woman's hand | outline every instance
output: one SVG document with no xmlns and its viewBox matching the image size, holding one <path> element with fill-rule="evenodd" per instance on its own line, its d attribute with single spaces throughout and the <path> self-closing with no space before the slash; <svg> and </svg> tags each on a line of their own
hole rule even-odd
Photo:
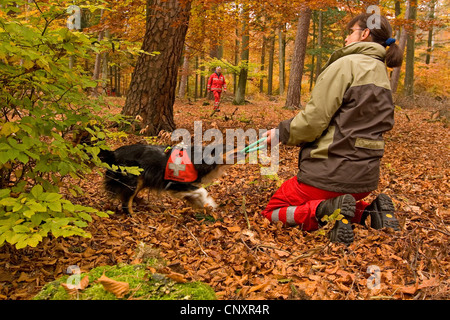
<svg viewBox="0 0 450 320">
<path fill-rule="evenodd" d="M 266 132 L 261 136 L 263 137 L 267 137 L 267 140 L 264 142 L 270 147 L 268 148 L 277 146 L 276 145 L 272 145 L 272 140 L 277 134 L 277 129 L 274 128 Z M 277 143 L 278 145 L 279 140 L 277 139 L 273 139 L 278 142 Z"/>
</svg>

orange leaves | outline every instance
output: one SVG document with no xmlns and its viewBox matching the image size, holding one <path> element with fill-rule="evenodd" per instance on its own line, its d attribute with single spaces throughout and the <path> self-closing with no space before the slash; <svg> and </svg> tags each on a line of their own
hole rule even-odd
<svg viewBox="0 0 450 320">
<path fill-rule="evenodd" d="M 355 226 L 355 242 L 349 247 L 329 243 L 326 238 L 315 233 L 302 232 L 299 227 L 285 227 L 280 223 L 271 223 L 260 215 L 272 194 L 278 188 L 277 181 L 260 176 L 260 168 L 256 165 L 237 165 L 230 168 L 224 177 L 206 188 L 220 207 L 212 213 L 194 211 L 182 202 L 162 195 L 142 194 L 134 216 L 113 215 L 107 219 L 95 219 L 87 230 L 93 235 L 91 239 L 70 238 L 47 239 L 38 247 L 20 251 L 5 245 L 0 248 L 0 299 L 28 299 L 41 288 L 43 284 L 61 276 L 69 265 L 78 265 L 86 271 L 98 266 L 121 263 L 141 263 L 145 260 L 161 256 L 170 266 L 157 266 L 151 271 L 178 282 L 201 281 L 211 285 L 220 299 L 423 299 L 449 299 L 449 284 L 441 278 L 448 273 L 448 222 L 450 218 L 448 192 L 450 172 L 445 155 L 450 138 L 442 123 L 425 121 L 431 117 L 428 110 L 415 108 L 396 112 L 396 126 L 386 137 L 387 146 L 382 165 L 380 187 L 373 195 L 384 192 L 392 196 L 403 230 L 399 233 L 391 233 Z M 192 122 L 202 118 L 205 131 L 213 121 L 218 129 L 239 127 L 242 123 L 224 120 L 224 115 L 230 115 L 237 107 L 223 103 L 220 114 L 213 119 L 208 118 L 211 111 L 201 106 L 201 101 L 193 105 L 175 105 L 175 117 L 178 127 L 192 129 Z M 292 117 L 296 112 L 285 110 L 273 103 L 262 101 L 238 109 L 233 118 L 245 117 L 252 120 L 255 128 L 269 128 L 279 121 Z M 114 207 L 118 205 L 100 190 L 100 177 L 93 175 L 80 186 L 86 191 L 85 197 L 76 200 L 81 204 Z M 291 178 L 297 171 L 298 149 L 280 146 L 279 182 Z M 379 275 L 379 287 L 368 288 L 369 277 Z M 120 144 L 138 143 L 143 138 L 131 135 Z M 379 274 L 367 273 L 369 266 L 378 266 Z M 243 212 L 243 197 L 247 219 Z"/>
<path fill-rule="evenodd" d="M 70 295 L 75 295 L 80 291 L 84 290 L 89 284 L 89 278 L 88 276 L 84 276 L 78 284 L 72 284 L 67 282 L 65 283 L 61 283 L 61 285 L 66 291 Z"/>
<path fill-rule="evenodd" d="M 117 298 L 122 298 L 125 294 L 129 292 L 129 283 L 114 280 L 107 277 L 104 274 L 96 281 L 102 284 L 106 291 L 113 293 Z"/>
</svg>

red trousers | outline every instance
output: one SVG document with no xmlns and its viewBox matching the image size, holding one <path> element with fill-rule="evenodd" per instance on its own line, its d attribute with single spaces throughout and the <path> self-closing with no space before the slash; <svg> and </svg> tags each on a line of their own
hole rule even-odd
<svg viewBox="0 0 450 320">
<path fill-rule="evenodd" d="M 222 91 L 214 90 L 213 92 L 215 100 L 214 105 L 214 110 L 218 109 L 220 104 L 221 92 Z"/>
<path fill-rule="evenodd" d="M 261 214 L 271 221 L 281 221 L 288 225 L 299 225 L 303 230 L 308 231 L 317 230 L 319 226 L 315 215 L 318 205 L 324 200 L 336 197 L 345 194 L 336 192 L 326 191 L 298 182 L 297 177 L 293 177 L 283 183 L 281 187 L 275 192 L 264 211 Z M 360 200 L 368 196 L 370 192 L 364 193 L 352 194 L 357 202 L 355 216 L 352 220 L 352 223 L 359 223 L 363 212 L 369 203 Z"/>
</svg>

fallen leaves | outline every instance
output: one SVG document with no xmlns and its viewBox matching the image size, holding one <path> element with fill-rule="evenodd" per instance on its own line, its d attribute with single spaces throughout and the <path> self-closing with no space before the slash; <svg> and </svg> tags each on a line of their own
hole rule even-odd
<svg viewBox="0 0 450 320">
<path fill-rule="evenodd" d="M 77 265 L 85 271 L 98 266 L 122 263 L 139 264 L 144 259 L 161 256 L 170 266 L 159 265 L 150 271 L 181 283 L 188 281 L 202 281 L 211 285 L 221 299 L 450 299 L 448 276 L 450 271 L 448 239 L 450 218 L 449 207 L 448 158 L 442 156 L 450 143 L 448 131 L 441 124 L 422 121 L 428 117 L 426 109 L 407 110 L 410 121 L 401 113 L 396 115 L 396 127 L 386 136 L 387 148 L 383 159 L 379 190 L 374 193 L 385 192 L 393 198 L 403 230 L 397 234 L 355 226 L 355 242 L 348 247 L 330 243 L 322 234 L 302 232 L 298 227 L 285 227 L 280 223 L 271 223 L 259 214 L 281 182 L 296 174 L 298 148 L 280 147 L 280 168 L 276 179 L 261 177 L 259 165 L 232 166 L 224 177 L 206 188 L 219 204 L 219 208 L 211 213 L 194 211 L 182 202 L 163 195 L 143 194 L 134 216 L 116 215 L 106 219 L 95 217 L 89 228 L 92 238 L 45 239 L 38 247 L 19 251 L 7 245 L 0 247 L 0 299 L 29 299 L 46 283 L 62 276 L 69 265 Z M 236 120 L 222 120 L 221 116 L 235 110 L 234 106 L 224 105 L 222 114 L 210 119 L 208 110 L 177 104 L 175 116 L 179 127 L 192 129 L 194 120 L 203 119 L 203 130 L 209 129 L 214 121 L 217 128 L 249 128 L 251 124 L 243 124 Z M 270 128 L 280 121 L 291 117 L 296 113 L 263 102 L 239 108 L 234 119 L 242 117 L 252 119 L 254 128 Z M 99 190 L 101 176 L 93 174 L 87 181 L 80 181 L 80 187 L 86 191 L 86 196 L 71 200 L 77 203 L 113 208 L 119 205 Z M 380 285 L 378 289 L 370 289 L 367 284 L 370 274 L 366 272 L 371 265 L 380 267 Z M 145 142 L 141 137 L 130 135 L 126 141 L 113 142 L 119 144 Z M 116 294 L 127 288 L 118 286 Z"/>
<path fill-rule="evenodd" d="M 114 280 L 107 277 L 104 274 L 96 281 L 103 285 L 106 291 L 113 293 L 117 298 L 121 298 L 126 294 L 129 292 L 129 283 L 127 282 L 123 282 Z"/>
</svg>

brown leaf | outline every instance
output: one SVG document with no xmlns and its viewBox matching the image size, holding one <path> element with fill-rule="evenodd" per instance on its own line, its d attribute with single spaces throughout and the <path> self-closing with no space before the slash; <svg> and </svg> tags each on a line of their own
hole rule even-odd
<svg viewBox="0 0 450 320">
<path fill-rule="evenodd" d="M 414 285 L 406 286 L 404 286 L 400 287 L 398 291 L 403 293 L 410 294 L 415 294 L 415 293 L 418 289 L 418 283 L 417 281 Z"/>
<path fill-rule="evenodd" d="M 70 295 L 75 295 L 78 291 L 75 286 L 69 285 L 71 284 L 61 283 L 61 285 L 66 291 Z"/>
<path fill-rule="evenodd" d="M 182 274 L 174 272 L 173 272 L 169 274 L 164 275 L 168 278 L 169 278 L 178 283 L 186 283 L 187 281 Z"/>
<path fill-rule="evenodd" d="M 102 284 L 106 291 L 113 293 L 117 298 L 122 298 L 125 294 L 129 292 L 129 283 L 125 282 L 122 282 L 111 279 L 107 277 L 104 274 L 96 281 Z"/>
<path fill-rule="evenodd" d="M 270 286 L 271 281 L 267 281 L 267 282 L 257 285 L 251 287 L 248 292 L 249 293 L 256 291 L 260 291 L 267 287 L 269 284 Z"/>
<path fill-rule="evenodd" d="M 61 283 L 61 286 L 71 295 L 75 295 L 78 291 L 79 290 L 84 290 L 89 284 L 89 277 L 86 275 L 79 283 L 78 285 L 75 285 L 67 283 Z"/>
<path fill-rule="evenodd" d="M 241 230 L 242 229 L 238 226 L 237 225 L 230 227 L 226 227 L 229 232 L 240 232 Z"/>
</svg>

